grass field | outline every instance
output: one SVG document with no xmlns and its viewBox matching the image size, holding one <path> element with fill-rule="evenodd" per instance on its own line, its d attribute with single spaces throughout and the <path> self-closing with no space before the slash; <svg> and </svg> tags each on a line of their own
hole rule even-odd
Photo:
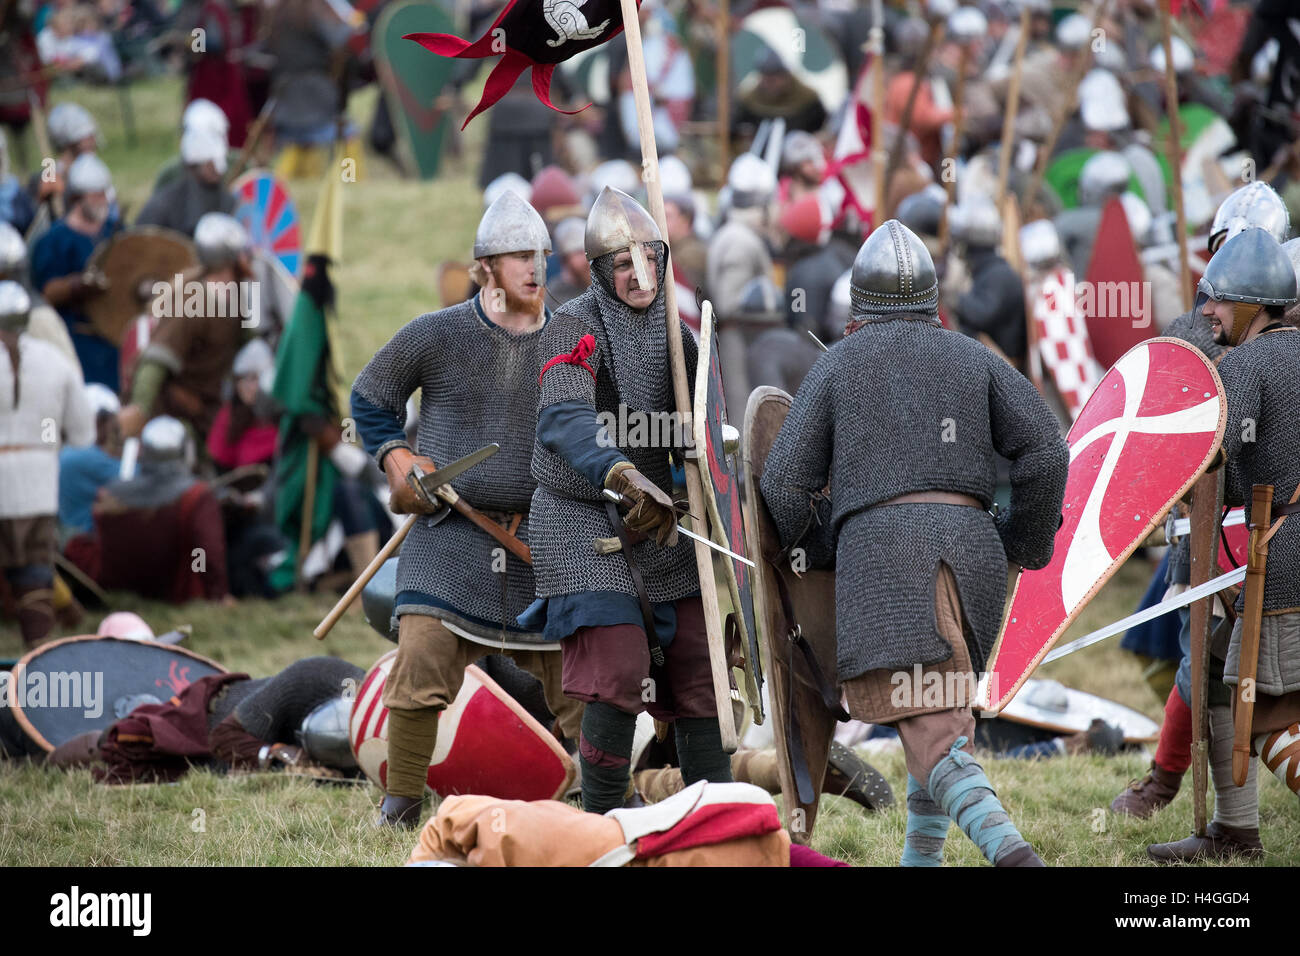
<svg viewBox="0 0 1300 956">
<path fill-rule="evenodd" d="M 405 860 L 413 838 L 374 831 L 369 824 L 380 793 L 373 786 L 321 787 L 297 779 L 267 775 L 227 777 L 197 771 L 175 785 L 104 788 L 93 783 L 87 772 L 65 773 L 25 764 L 0 765 L 0 865 L 392 865 Z M 349 383 L 376 348 L 413 315 L 437 307 L 434 270 L 444 259 L 467 259 L 481 205 L 473 174 L 486 123 L 479 121 L 468 128 L 464 163 L 452 163 L 442 179 L 428 184 L 400 180 L 384 162 L 368 156 L 363 181 L 347 186 L 344 262 L 336 272 L 339 312 L 332 331 L 341 383 Z M 1017 824 L 1051 865 L 1124 866 L 1144 864 L 1146 844 L 1184 837 L 1192 827 L 1189 787 L 1156 819 L 1139 823 L 1105 811 L 1114 795 L 1145 770 L 1147 757 L 1131 755 L 1118 758 L 1073 757 L 1034 763 L 986 760 L 986 768 Z M 121 596 L 116 606 L 138 611 L 159 633 L 184 623 L 194 627 L 187 646 L 233 669 L 264 677 L 303 657 L 327 652 L 365 668 L 392 646 L 368 628 L 354 608 L 322 644 L 310 632 L 333 602 L 333 595 L 290 596 L 276 602 L 246 601 L 231 609 L 196 603 L 177 608 Z M 75 98 L 96 113 L 105 131 L 104 157 L 112 168 L 122 204 L 137 211 L 147 197 L 156 169 L 175 152 L 182 94 L 178 82 L 162 79 L 133 88 L 138 142 L 128 146 L 115 95 L 94 90 L 63 91 L 54 98 Z M 895 865 L 901 850 L 905 819 L 902 809 L 867 817 L 853 804 L 829 797 L 813 837 L 816 849 L 858 864 Z M 1140 678 L 1140 665 L 1112 640 L 1042 669 L 1039 675 L 1110 697 L 1160 720 L 1162 706 Z M 1296 798 L 1270 775 L 1261 774 L 1261 822 L 1267 865 L 1300 865 L 1300 818 Z M 1083 613 L 1066 640 L 1131 612 L 1151 573 L 1143 561 L 1122 570 Z M 977 849 L 952 829 L 947 858 L 951 864 L 982 864 Z M 900 754 L 872 758 L 901 797 L 906 774 Z M 0 621 L 0 658 L 19 656 L 21 641 L 11 621 Z M 292 189 L 306 225 L 315 202 L 316 183 L 299 182 Z M 373 89 L 355 97 L 352 108 L 360 124 L 367 120 Z"/>
</svg>

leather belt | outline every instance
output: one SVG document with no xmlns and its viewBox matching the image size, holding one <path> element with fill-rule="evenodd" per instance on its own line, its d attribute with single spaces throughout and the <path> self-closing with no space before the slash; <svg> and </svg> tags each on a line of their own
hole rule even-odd
<svg viewBox="0 0 1300 956">
<path fill-rule="evenodd" d="M 57 449 L 57 445 L 51 445 L 39 444 L 37 445 L 0 445 L 0 453 L 29 451 L 50 450 L 52 451 Z"/>
<path fill-rule="evenodd" d="M 905 494 L 876 504 L 870 507 L 880 507 L 897 504 L 920 503 L 930 503 L 971 507 L 981 510 L 986 510 L 983 504 L 977 499 L 972 496 L 961 493 L 937 491 L 926 491 Z"/>
</svg>

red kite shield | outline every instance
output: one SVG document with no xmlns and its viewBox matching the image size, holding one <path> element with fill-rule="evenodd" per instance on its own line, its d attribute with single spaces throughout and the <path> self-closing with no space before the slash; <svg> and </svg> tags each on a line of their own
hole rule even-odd
<svg viewBox="0 0 1300 956">
<path fill-rule="evenodd" d="M 1074 274 L 1067 269 L 1059 268 L 1044 274 L 1030 290 L 1031 319 L 1035 324 L 1039 359 L 1052 378 L 1071 421 L 1077 418 L 1082 408 L 1102 377 L 1104 371 L 1095 358 L 1082 315 L 1077 304 Z"/>
<path fill-rule="evenodd" d="M 706 301 L 702 309 L 693 424 L 695 447 L 703 450 L 708 481 L 703 482 L 712 540 L 739 554 L 748 555 L 748 547 L 742 511 L 741 485 L 743 480 L 728 457 L 724 444 L 725 408 L 718 342 L 711 304 Z M 756 630 L 751 569 L 741 561 L 723 556 L 714 566 L 722 565 L 744 654 L 746 690 L 755 722 L 761 724 L 764 719 L 761 691 L 762 677 Z"/>
<path fill-rule="evenodd" d="M 1154 321 L 1154 308 L 1128 221 L 1118 198 L 1111 198 L 1104 207 L 1087 272 L 1087 282 L 1077 289 L 1079 310 L 1086 320 L 1087 332 L 1097 360 L 1103 369 L 1108 369 L 1132 347 L 1153 337 L 1158 331 Z"/>
<path fill-rule="evenodd" d="M 572 784 L 577 769 L 557 740 L 512 697 L 476 665 L 466 667 L 464 682 L 453 703 L 440 714 L 437 743 L 426 778 L 427 786 L 442 797 L 455 794 L 483 794 L 503 799 L 532 800 L 561 799 Z M 385 683 L 398 651 L 392 650 L 380 658 L 364 679 L 354 702 L 350 722 L 350 737 L 358 765 L 370 780 L 386 788 L 388 710 L 382 702 Z"/>
<path fill-rule="evenodd" d="M 1220 448 L 1226 417 L 1226 401 L 1217 371 L 1200 351 L 1175 338 L 1155 338 L 1130 350 L 1109 370 L 1069 431 L 1070 466 L 1063 506 L 1063 522 L 1056 535 L 1052 560 L 1044 569 L 1020 573 L 1002 629 L 980 687 L 979 705 L 995 714 L 1005 706 L 1080 612 L 1196 480 Z"/>
</svg>

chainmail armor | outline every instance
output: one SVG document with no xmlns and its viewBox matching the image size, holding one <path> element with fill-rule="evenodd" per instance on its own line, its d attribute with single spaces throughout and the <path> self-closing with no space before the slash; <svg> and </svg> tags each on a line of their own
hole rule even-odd
<svg viewBox="0 0 1300 956">
<path fill-rule="evenodd" d="M 623 417 L 634 421 L 637 413 L 675 412 L 667 343 L 664 283 L 668 258 L 663 243 L 658 243 L 657 273 L 659 293 L 650 307 L 639 313 L 613 295 L 612 252 L 592 261 L 592 287 L 560 308 L 543 332 L 541 353 L 547 357 L 572 352 L 584 335 L 593 335 L 597 348 L 586 361 L 595 373 L 594 392 L 591 374 L 578 364 L 552 365 L 542 381 L 539 408 L 566 401 L 587 401 L 618 419 L 620 403 L 628 408 Z M 555 452 L 535 441 L 531 471 L 538 483 L 531 508 L 536 543 L 533 552 L 538 596 L 545 597 L 601 590 L 636 594 L 623 554 L 596 555 L 592 539 L 615 536 L 599 490 Z M 673 601 L 699 590 L 693 542 L 681 535 L 676 548 L 662 548 L 649 539 L 633 546 L 634 555 L 652 602 Z M 620 440 L 619 450 L 644 474 L 671 496 L 672 484 L 668 448 L 661 442 L 650 442 L 648 447 L 630 447 Z M 693 388 L 698 350 L 687 326 L 680 324 L 689 382 Z M 663 436 L 664 428 L 654 427 L 655 435 Z M 612 441 L 630 436 L 610 434 Z"/>
<path fill-rule="evenodd" d="M 498 453 L 453 479 L 451 486 L 478 510 L 525 513 L 515 535 L 527 545 L 529 541 L 529 510 L 534 484 L 530 471 L 534 443 L 542 329 L 518 335 L 480 320 L 473 300 L 420 316 L 406 325 L 374 357 L 357 378 L 354 388 L 367 400 L 404 420 L 406 400 L 417 388 L 422 390 L 416 451 L 442 466 L 493 442 L 500 444 Z M 425 614 L 450 621 L 489 646 L 502 639 L 503 632 L 534 599 L 533 570 L 463 516 L 453 512 L 435 524 L 427 515 L 417 519 L 400 552 L 396 591 L 415 590 L 432 596 L 455 610 L 429 605 L 400 604 L 395 612 Z M 508 640 L 541 640 L 541 636 L 511 632 Z M 461 615 L 500 624 L 489 628 Z M 506 571 L 493 571 L 503 559 Z"/>
<path fill-rule="evenodd" d="M 1178 338 L 1197 348 L 1212 361 L 1217 360 L 1225 348 L 1215 342 L 1208 319 L 1197 310 L 1193 309 L 1179 316 L 1171 322 L 1161 335 Z M 1168 584 L 1190 584 L 1190 534 L 1174 544 L 1169 553 L 1169 562 L 1166 578 Z"/>
<path fill-rule="evenodd" d="M 1295 409 L 1300 390 L 1300 331 L 1293 329 L 1263 334 L 1228 351 L 1218 366 L 1228 401 L 1223 448 L 1228 461 L 1224 495 L 1228 503 L 1244 503 L 1249 521 L 1253 484 L 1273 484 L 1275 507 L 1287 503 L 1300 481 L 1300 417 Z M 1263 608 L 1264 614 L 1300 610 L 1300 515 L 1290 515 L 1269 542 Z M 1254 441 L 1242 440 L 1250 422 L 1254 423 Z M 1236 605 L 1240 612 L 1244 601 L 1244 590 Z M 1292 646 L 1290 653 L 1300 652 Z"/>
<path fill-rule="evenodd" d="M 272 678 L 245 683 L 257 686 L 233 709 L 244 731 L 267 742 L 296 743 L 295 733 L 308 715 L 321 704 L 344 693 L 348 679 L 355 694 L 366 674 L 361 668 L 338 658 L 319 656 L 294 662 Z"/>
<path fill-rule="evenodd" d="M 829 529 L 835 538 L 838 669 L 842 681 L 876 668 L 905 668 L 948 660 L 952 649 L 935 627 L 933 608 L 939 561 L 947 564 L 955 575 L 967 624 L 973 668 L 982 671 L 997 634 L 1003 609 L 1008 560 L 1034 570 L 1051 559 L 1068 469 L 1068 450 L 1053 414 L 1026 378 L 982 345 L 958 333 L 921 321 L 868 322 L 822 355 L 805 380 L 766 462 L 760 489 L 786 546 L 793 545 L 808 522 L 810 497 L 830 483 Z M 998 518 L 972 507 L 923 503 L 872 507 L 904 494 L 928 491 L 965 493 L 989 508 L 996 486 L 996 452 L 1011 459 L 1012 503 Z"/>
</svg>

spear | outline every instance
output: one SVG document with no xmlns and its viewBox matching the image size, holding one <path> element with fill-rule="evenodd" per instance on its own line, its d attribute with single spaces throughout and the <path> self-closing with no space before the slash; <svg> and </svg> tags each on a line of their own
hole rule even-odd
<svg viewBox="0 0 1300 956">
<path fill-rule="evenodd" d="M 628 65 L 634 93 L 649 210 L 663 236 L 668 234 L 666 223 L 657 152 L 636 0 L 620 0 L 628 55 Z M 730 668 L 726 653 L 716 586 L 708 586 L 713 580 L 712 550 L 696 539 L 695 548 L 704 614 L 708 631 L 709 655 L 723 749 L 729 753 L 736 751 L 738 738 L 731 701 Z M 665 283 L 666 330 L 676 408 L 683 421 L 690 421 L 691 405 L 676 297 L 676 285 L 671 279 Z M 706 510 L 701 476 L 697 460 L 688 459 L 685 464 L 688 498 L 692 514 L 704 515 Z"/>
</svg>

